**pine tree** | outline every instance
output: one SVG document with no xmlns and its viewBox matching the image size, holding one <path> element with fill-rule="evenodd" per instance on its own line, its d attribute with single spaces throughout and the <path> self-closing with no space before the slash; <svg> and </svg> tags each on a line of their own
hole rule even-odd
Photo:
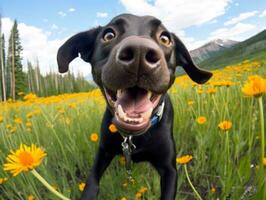
<svg viewBox="0 0 266 200">
<path fill-rule="evenodd" d="M 6 78 L 5 69 L 5 41 L 4 34 L 2 34 L 2 20 L 0 15 L 0 79 L 1 97 L 2 101 L 6 101 L 6 85 L 5 76 Z"/>
<path fill-rule="evenodd" d="M 8 72 L 8 76 L 10 76 L 10 86 L 9 90 L 10 94 L 9 94 L 12 99 L 15 100 L 19 92 L 26 92 L 26 88 L 25 73 L 24 74 L 21 60 L 22 62 L 21 52 L 22 54 L 22 47 L 20 41 L 18 28 L 17 23 L 17 21 L 15 21 L 13 26 L 11 32 L 9 40 L 8 57 L 7 64 Z"/>
<path fill-rule="evenodd" d="M 28 71 L 27 73 L 28 89 L 29 91 L 35 93 L 34 90 L 34 85 L 33 74 L 32 76 L 33 72 L 33 68 L 32 64 L 28 59 L 27 63 L 27 67 Z"/>
<path fill-rule="evenodd" d="M 39 61 L 37 57 L 36 61 L 35 76 L 36 89 L 36 93 L 40 94 L 41 92 L 40 84 L 41 80 L 40 81 L 41 77 L 40 70 Z"/>
</svg>

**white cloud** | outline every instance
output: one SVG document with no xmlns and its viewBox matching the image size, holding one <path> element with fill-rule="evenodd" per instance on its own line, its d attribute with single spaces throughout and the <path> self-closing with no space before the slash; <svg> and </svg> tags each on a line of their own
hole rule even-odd
<svg viewBox="0 0 266 200">
<path fill-rule="evenodd" d="M 68 10 L 69 12 L 73 12 L 77 10 L 74 8 L 69 8 Z"/>
<path fill-rule="evenodd" d="M 128 12 L 138 15 L 151 15 L 159 18 L 168 29 L 169 30 L 175 32 L 177 35 L 184 43 L 188 49 L 193 49 L 202 45 L 206 42 L 206 40 L 196 41 L 195 38 L 188 37 L 183 30 L 194 25 L 201 25 L 205 23 L 215 23 L 217 22 L 215 18 L 224 14 L 227 7 L 233 1 L 229 0 L 215 0 L 217 1 L 209 0 L 199 0 L 201 1 L 193 0 L 131 0 L 120 0 L 122 4 Z"/>
<path fill-rule="evenodd" d="M 58 14 L 59 15 L 62 17 L 65 17 L 67 14 L 62 11 L 59 11 Z"/>
<path fill-rule="evenodd" d="M 58 26 L 56 24 L 52 24 L 51 29 L 55 29 L 54 30 L 58 29 Z"/>
<path fill-rule="evenodd" d="M 193 41 L 189 42 L 186 43 L 186 40 L 182 41 L 184 42 L 186 46 L 189 51 L 192 50 L 193 50 L 200 47 L 209 42 L 209 41 L 208 39 L 202 40 L 196 40 L 194 39 Z"/>
<path fill-rule="evenodd" d="M 215 24 L 219 21 L 216 19 L 213 20 L 208 23 L 209 24 Z"/>
<path fill-rule="evenodd" d="M 228 26 L 229 25 L 233 25 L 238 23 L 244 20 L 254 16 L 259 12 L 257 11 L 249 11 L 251 12 L 247 12 L 239 14 L 239 16 L 233 18 L 225 22 L 224 25 Z"/>
<path fill-rule="evenodd" d="M 255 25 L 251 24 L 238 23 L 234 26 L 229 28 L 221 28 L 214 31 L 210 34 L 209 40 L 220 38 L 221 39 L 229 39 L 238 40 L 242 40 L 254 34 L 254 33 L 257 28 Z"/>
<path fill-rule="evenodd" d="M 217 1 L 209 0 L 199 0 L 201 1 L 193 0 L 155 0 L 152 2 L 145 0 L 120 0 L 121 2 L 128 12 L 139 15 L 152 15 L 162 20 L 166 27 L 172 31 L 176 31 L 195 25 L 200 25 L 213 20 L 217 17 L 223 15 L 225 12 L 225 10 L 231 1 L 232 0 L 215 0 Z"/>
<path fill-rule="evenodd" d="M 108 13 L 104 12 L 98 12 L 97 11 L 96 16 L 100 18 L 104 18 L 108 16 Z"/>
<path fill-rule="evenodd" d="M 23 45 L 23 55 L 22 53 L 24 68 L 26 67 L 27 60 L 34 61 L 38 58 L 40 65 L 41 72 L 44 74 L 52 70 L 56 72 L 58 71 L 57 67 L 56 58 L 58 48 L 60 47 L 67 38 L 50 40 L 48 38 L 49 32 L 45 32 L 45 31 L 39 28 L 22 23 L 19 23 L 18 26 L 22 47 Z M 71 63 L 70 67 L 76 75 L 79 71 L 85 75 L 90 73 L 90 64 L 84 62 L 80 59 L 78 59 Z M 6 41 L 8 41 L 10 31 L 13 25 L 13 21 L 9 18 L 2 18 L 3 32 L 5 35 Z"/>
<path fill-rule="evenodd" d="M 239 3 L 237 2 L 233 5 L 238 6 L 239 6 Z"/>
<path fill-rule="evenodd" d="M 262 12 L 259 16 L 261 17 L 265 17 L 266 15 L 266 9 L 263 11 Z"/>
</svg>

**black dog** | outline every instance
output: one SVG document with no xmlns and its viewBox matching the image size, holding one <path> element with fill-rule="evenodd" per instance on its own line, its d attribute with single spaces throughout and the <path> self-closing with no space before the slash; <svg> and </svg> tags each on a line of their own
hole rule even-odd
<svg viewBox="0 0 266 200">
<path fill-rule="evenodd" d="M 91 63 L 93 78 L 106 98 L 107 106 L 102 122 L 101 129 L 101 137 L 98 152 L 84 191 L 81 198 L 83 200 L 91 200 L 95 199 L 99 188 L 99 182 L 101 177 L 115 155 L 123 154 L 121 143 L 129 145 L 131 149 L 125 148 L 124 153 L 127 156 L 127 160 L 131 158 L 134 162 L 147 161 L 151 163 L 157 170 L 161 178 L 161 200 L 171 200 L 175 199 L 177 178 L 176 163 L 175 159 L 176 155 L 175 144 L 173 138 L 173 108 L 169 97 L 166 92 L 174 82 L 176 66 L 182 66 L 191 79 L 196 82 L 201 84 L 206 82 L 212 75 L 211 73 L 200 69 L 194 64 L 186 48 L 176 35 L 168 31 L 162 24 L 160 20 L 150 16 L 145 16 L 141 17 L 129 14 L 124 14 L 114 18 L 109 24 L 76 34 L 68 40 L 60 48 L 58 52 L 57 59 L 60 73 L 66 72 L 71 61 L 80 55 L 83 60 Z M 111 123 L 114 123 L 118 129 L 120 134 L 111 134 L 108 128 Z M 126 150 L 132 150 L 131 154 L 127 154 Z M 132 148 L 135 144 L 136 148 Z"/>
</svg>

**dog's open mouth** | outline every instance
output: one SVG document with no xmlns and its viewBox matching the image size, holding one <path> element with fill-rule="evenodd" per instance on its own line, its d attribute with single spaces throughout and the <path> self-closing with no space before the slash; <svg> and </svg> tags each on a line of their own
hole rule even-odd
<svg viewBox="0 0 266 200">
<path fill-rule="evenodd" d="M 104 88 L 108 103 L 112 108 L 114 112 L 115 116 L 113 122 L 119 129 L 124 131 L 127 133 L 131 133 L 136 134 L 142 132 L 146 130 L 150 127 L 150 118 L 152 113 L 154 109 L 158 104 L 160 100 L 161 95 L 156 94 L 139 87 L 135 86 L 130 88 L 118 90 L 115 92 L 106 88 Z"/>
</svg>

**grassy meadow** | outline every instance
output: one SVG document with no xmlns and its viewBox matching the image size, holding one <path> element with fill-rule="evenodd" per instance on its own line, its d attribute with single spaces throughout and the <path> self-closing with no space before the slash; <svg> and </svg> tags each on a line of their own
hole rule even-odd
<svg viewBox="0 0 266 200">
<path fill-rule="evenodd" d="M 261 200 L 266 199 L 266 189 L 260 186 L 266 181 L 266 169 L 260 162 L 261 141 L 260 134 L 260 122 L 258 98 L 245 96 L 240 90 L 250 75 L 259 75 L 266 78 L 266 61 L 245 61 L 236 65 L 228 66 L 221 70 L 214 71 L 214 77 L 206 84 L 201 86 L 195 84 L 186 76 L 177 77 L 175 83 L 169 91 L 175 111 L 174 126 L 174 135 L 177 151 L 177 157 L 188 154 L 193 156 L 192 160 L 187 164 L 188 174 L 193 184 L 203 199 L 256 199 Z M 38 97 L 33 94 L 25 95 L 21 101 L 0 103 L 0 200 L 53 200 L 57 198 L 51 193 L 29 172 L 24 172 L 15 177 L 4 171 L 2 166 L 6 161 L 6 157 L 11 151 L 19 148 L 20 144 L 34 144 L 44 149 L 47 155 L 36 169 L 53 187 L 71 199 L 78 199 L 81 193 L 82 186 L 92 165 L 99 141 L 95 134 L 99 135 L 100 123 L 105 107 L 105 102 L 99 90 L 98 89 L 85 93 L 77 93 L 46 97 Z M 158 200 L 160 191 L 160 181 L 156 171 L 147 163 L 133 164 L 133 171 L 134 183 L 127 183 L 123 157 L 116 157 L 107 170 L 101 180 L 99 198 L 101 200 L 133 200 L 137 199 Z M 177 195 L 176 199 L 183 199 L 192 200 L 196 198 L 186 178 L 183 165 L 177 164 L 178 176 Z M 233 126 L 226 131 L 217 126 L 223 121 L 229 121 Z M 265 97 L 264 95 L 264 111 L 266 110 Z"/>
</svg>

